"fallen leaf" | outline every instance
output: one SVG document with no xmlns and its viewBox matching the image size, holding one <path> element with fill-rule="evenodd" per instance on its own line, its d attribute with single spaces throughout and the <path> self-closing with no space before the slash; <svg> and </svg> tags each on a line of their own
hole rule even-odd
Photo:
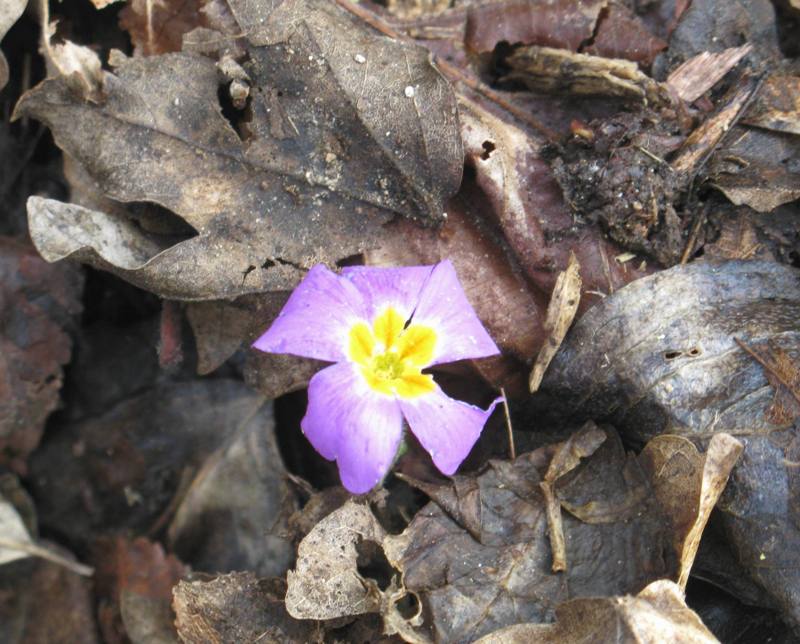
<svg viewBox="0 0 800 644">
<path fill-rule="evenodd" d="M 743 445 L 729 434 L 720 433 L 714 435 L 709 442 L 706 453 L 701 454 L 691 441 L 682 437 L 663 434 L 651 440 L 645 447 L 640 456 L 650 477 L 655 495 L 665 508 L 665 513 L 674 528 L 674 547 L 679 556 L 680 566 L 677 582 L 681 591 L 685 591 L 691 569 L 698 550 L 700 539 L 710 515 L 727 483 L 730 473 L 743 449 Z"/>
<path fill-rule="evenodd" d="M 19 472 L 25 472 L 28 455 L 39 445 L 46 419 L 59 403 L 59 392 L 63 379 L 62 367 L 70 360 L 72 343 L 64 328 L 72 325 L 71 319 L 81 311 L 82 274 L 72 267 L 52 267 L 43 262 L 29 246 L 8 238 L 0 237 L 0 359 L 0 463 Z"/>
<path fill-rule="evenodd" d="M 651 583 L 635 596 L 574 599 L 556 606 L 556 624 L 521 624 L 507 627 L 480 638 L 475 644 L 578 644 L 591 641 L 637 642 L 643 644 L 655 644 L 665 641 L 679 642 L 683 644 L 717 644 L 718 641 L 693 611 L 687 607 L 680 587 L 666 579 Z"/>
<path fill-rule="evenodd" d="M 61 555 L 56 551 L 42 546 L 35 542 L 16 509 L 9 501 L 0 496 L 0 565 L 9 563 L 19 559 L 30 557 L 38 557 L 59 565 L 74 573 L 86 576 L 92 575 L 93 569 Z"/>
<path fill-rule="evenodd" d="M 190 572 L 174 555 L 167 555 L 160 544 L 141 537 L 133 540 L 119 536 L 102 540 L 93 545 L 94 560 L 97 564 L 96 588 L 100 603 L 98 612 L 102 615 L 101 628 L 104 640 L 108 642 L 122 642 L 129 639 L 133 644 L 172 644 L 177 638 L 174 624 L 175 616 L 172 610 L 172 588 Z"/>
<path fill-rule="evenodd" d="M 780 205 L 800 199 L 800 171 L 794 162 L 800 155 L 800 137 L 751 128 L 734 127 L 726 141 L 731 142 L 721 146 L 710 161 L 710 178 L 712 185 L 721 190 L 730 201 L 737 205 L 745 204 L 762 213 L 771 212 Z"/>
<path fill-rule="evenodd" d="M 55 427 L 51 438 L 37 450 L 31 461 L 31 487 L 36 500 L 42 525 L 78 542 L 88 543 L 94 534 L 125 530 L 139 535 L 164 527 L 172 517 L 187 488 L 208 457 L 240 431 L 245 432 L 249 426 L 267 430 L 272 424 L 272 403 L 238 381 L 221 379 L 160 383 L 130 395 L 95 416 L 66 422 Z M 64 453 L 73 455 L 65 461 Z"/>
<path fill-rule="evenodd" d="M 321 520 L 301 542 L 298 548 L 296 568 L 287 575 L 286 611 L 294 618 L 321 620 L 381 611 L 381 590 L 373 579 L 361 577 L 357 569 L 358 550 L 356 546 L 365 541 L 381 545 L 386 534 L 367 506 L 348 501 L 345 505 Z"/>
<path fill-rule="evenodd" d="M 643 443 L 664 432 L 678 434 L 704 445 L 715 434 L 723 431 L 737 437 L 746 447 L 718 504 L 723 531 L 735 555 L 726 564 L 762 588 L 759 601 L 780 609 L 793 624 L 800 623 L 800 599 L 795 544 L 800 544 L 800 535 L 793 518 L 800 488 L 793 464 L 800 458 L 800 449 L 792 426 L 768 415 L 775 394 L 761 366 L 737 346 L 734 336 L 749 344 L 774 340 L 796 363 L 800 350 L 796 320 L 800 317 L 800 285 L 798 270 L 772 262 L 736 261 L 719 264 L 695 263 L 666 270 L 627 286 L 594 307 L 576 323 L 551 364 L 531 411 L 539 423 L 546 422 L 545 407 L 559 412 L 571 424 L 589 418 L 613 422 L 630 442 Z"/>
<path fill-rule="evenodd" d="M 94 609 L 94 600 L 91 581 L 57 564 L 40 559 L 26 559 L 0 567 L 0 640 L 7 644 L 69 644 L 77 641 L 83 644 L 96 644 L 98 640 Z"/>
<path fill-rule="evenodd" d="M 758 94 L 742 120 L 743 123 L 779 132 L 790 134 L 800 135 L 800 76 L 794 76 L 775 74 L 768 77 L 762 85 Z"/>
<path fill-rule="evenodd" d="M 279 644 L 290 643 L 303 644 L 322 641 L 321 628 L 312 622 L 293 619 L 286 611 L 283 600 L 285 585 L 283 580 L 275 579 L 258 580 L 250 571 L 218 576 L 210 581 L 182 581 L 175 587 L 173 605 L 177 616 L 176 625 L 181 641 L 187 644 L 206 644 L 210 642 L 262 642 L 266 644 Z"/>
<path fill-rule="evenodd" d="M 571 324 L 577 312 L 580 300 L 582 283 L 580 273 L 580 266 L 574 254 L 571 254 L 568 266 L 558 277 L 548 307 L 544 327 L 548 335 L 546 340 L 539 352 L 529 377 L 529 388 L 532 393 L 538 389 L 548 365 L 557 351 Z"/>
<path fill-rule="evenodd" d="M 183 560 L 191 563 L 194 569 L 213 573 L 247 569 L 260 576 L 280 576 L 289 567 L 293 554 L 292 548 L 285 536 L 288 518 L 296 507 L 275 438 L 272 414 L 262 413 L 256 422 L 246 423 L 239 427 L 220 449 L 209 457 L 195 476 L 176 511 L 167 531 L 170 546 Z"/>
<path fill-rule="evenodd" d="M 762 366 L 766 377 L 775 392 L 772 402 L 766 412 L 766 416 L 770 423 L 779 426 L 783 426 L 793 423 L 800 415 L 800 370 L 794 359 L 780 346 L 771 342 L 758 350 L 735 337 L 736 342 L 742 349 Z"/>
<path fill-rule="evenodd" d="M 333 263 L 377 244 L 385 224 L 396 213 L 427 223 L 441 222 L 444 198 L 455 191 L 461 178 L 462 156 L 454 98 L 449 85 L 429 63 L 424 49 L 378 36 L 336 5 L 315 0 L 292 0 L 271 11 L 272 5 L 230 4 L 241 31 L 247 34 L 252 118 L 236 131 L 223 117 L 217 96 L 221 76 L 214 62 L 203 56 L 181 53 L 130 59 L 116 52 L 111 59 L 115 72 L 103 72 L 103 100 L 94 104 L 70 89 L 64 77 L 47 80 L 29 92 L 17 106 L 16 115 L 37 117 L 50 127 L 59 146 L 83 165 L 107 196 L 119 201 L 150 201 L 173 211 L 198 233 L 180 244 L 145 233 L 135 222 L 115 215 L 35 198 L 30 201 L 29 218 L 32 237 L 42 255 L 53 262 L 68 255 L 113 272 L 139 286 L 171 299 L 222 299 L 250 292 L 291 289 L 313 263 Z"/>
<path fill-rule="evenodd" d="M 481 53 L 492 51 L 499 42 L 505 41 L 511 44 L 520 43 L 567 49 L 577 51 L 580 45 L 592 36 L 600 13 L 607 4 L 606 0 L 591 0 L 587 2 L 575 3 L 569 0 L 541 1 L 529 2 L 517 0 L 501 0 L 497 2 L 479 2 L 470 4 L 467 15 L 466 44 L 468 48 Z"/>
<path fill-rule="evenodd" d="M 22 15 L 27 5 L 27 0 L 9 0 L 0 4 L 0 41 L 4 38 L 6 34 L 10 29 Z M 8 63 L 2 52 L 0 52 L 0 90 L 7 84 L 9 77 Z"/>
<path fill-rule="evenodd" d="M 762 242 L 756 226 L 756 219 L 761 217 L 758 213 L 746 208 L 738 208 L 730 212 L 723 212 L 720 216 L 719 229 L 719 235 L 713 242 L 705 244 L 703 257 L 712 261 L 737 260 L 751 260 L 776 261 L 775 255 L 771 252 L 766 243 Z"/>
<path fill-rule="evenodd" d="M 201 0 L 130 0 L 119 14 L 120 27 L 128 32 L 137 55 L 148 56 L 181 51 L 183 35 L 196 28 L 208 26 L 203 9 L 205 2 Z"/>
<path fill-rule="evenodd" d="M 509 625 L 528 622 L 543 623 L 553 620 L 555 605 L 570 598 L 607 596 L 637 592 L 650 582 L 664 577 L 678 579 L 680 572 L 679 554 L 673 547 L 687 527 L 671 525 L 667 509 L 653 491 L 654 482 L 643 467 L 644 458 L 626 454 L 616 432 L 605 428 L 606 439 L 574 469 L 557 479 L 554 488 L 561 507 L 567 511 L 562 517 L 567 565 L 565 572 L 553 573 L 545 498 L 539 485 L 552 459 L 554 447 L 548 446 L 509 461 L 491 461 L 485 471 L 476 477 L 455 476 L 448 486 L 411 482 L 429 495 L 433 501 L 420 511 L 401 535 L 388 537 L 383 541 L 387 557 L 401 573 L 406 589 L 421 597 L 427 627 L 436 642 L 468 641 Z M 683 472 L 661 472 L 671 483 L 663 489 L 673 491 L 669 508 L 677 504 L 687 488 L 679 486 Z M 578 455 L 565 446 L 553 471 L 565 470 Z M 691 489 L 693 497 L 702 494 L 699 479 Z M 585 452 L 589 453 L 597 445 L 595 440 Z"/>
<path fill-rule="evenodd" d="M 639 17 L 624 5 L 609 2 L 605 9 L 600 15 L 592 37 L 590 46 L 582 49 L 586 53 L 608 58 L 626 59 L 637 63 L 644 67 L 649 67 L 658 53 L 667 48 L 667 43 L 651 33 Z"/>
</svg>

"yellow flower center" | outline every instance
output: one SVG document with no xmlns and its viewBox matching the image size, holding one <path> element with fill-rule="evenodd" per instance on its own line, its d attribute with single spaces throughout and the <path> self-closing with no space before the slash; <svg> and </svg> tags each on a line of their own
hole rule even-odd
<svg viewBox="0 0 800 644">
<path fill-rule="evenodd" d="M 350 359 L 357 364 L 368 385 L 374 390 L 385 395 L 396 395 L 403 398 L 413 398 L 433 391 L 436 387 L 430 375 L 422 374 L 420 370 L 432 362 L 436 341 L 436 334 L 432 328 L 417 324 L 411 324 L 406 328 L 404 318 L 390 306 L 375 318 L 371 327 L 365 322 L 358 322 L 350 328 L 348 350 Z"/>
</svg>

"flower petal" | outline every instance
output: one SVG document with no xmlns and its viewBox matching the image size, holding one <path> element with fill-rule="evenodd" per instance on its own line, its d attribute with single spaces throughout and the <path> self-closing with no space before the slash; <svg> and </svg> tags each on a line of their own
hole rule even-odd
<svg viewBox="0 0 800 644">
<path fill-rule="evenodd" d="M 430 394 L 407 400 L 400 400 L 400 406 L 411 430 L 425 449 L 429 452 L 436 467 L 445 475 L 452 475 L 467 456 L 477 440 L 488 418 L 502 398 L 496 399 L 486 410 L 449 397 L 438 387 Z"/>
<path fill-rule="evenodd" d="M 417 305 L 423 286 L 433 270 L 434 266 L 420 266 L 389 268 L 356 266 L 343 268 L 342 276 L 352 281 L 354 285 L 363 295 L 368 307 L 369 319 L 373 320 L 388 306 L 394 307 L 403 317 L 405 322 L 410 317 Z"/>
<path fill-rule="evenodd" d="M 313 267 L 295 289 L 281 312 L 268 330 L 253 343 L 253 347 L 265 352 L 294 354 L 300 356 L 335 362 L 346 360 L 350 329 L 358 320 L 365 320 L 367 311 L 364 300 L 351 281 L 338 276 L 321 264 Z"/>
<path fill-rule="evenodd" d="M 436 331 L 437 341 L 434 357 L 430 364 L 426 366 L 470 358 L 477 358 L 500 354 L 499 350 L 483 326 L 466 297 L 452 264 L 448 259 L 435 266 L 428 280 L 423 287 L 412 323 L 430 326 Z"/>
<path fill-rule="evenodd" d="M 392 397 L 382 396 L 369 390 L 354 364 L 341 363 L 326 368 L 316 374 L 309 383 L 307 412 L 301 423 L 304 434 L 323 457 L 337 460 L 342 484 L 352 493 L 361 494 L 370 490 L 385 476 L 393 462 L 402 436 L 402 415 L 397 401 Z"/>
</svg>

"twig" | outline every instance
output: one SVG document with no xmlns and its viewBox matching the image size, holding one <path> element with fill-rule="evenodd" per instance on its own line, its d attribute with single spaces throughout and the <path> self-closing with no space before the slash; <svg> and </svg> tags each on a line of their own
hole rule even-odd
<svg viewBox="0 0 800 644">
<path fill-rule="evenodd" d="M 707 206 L 701 209 L 699 213 L 695 216 L 686 245 L 683 252 L 679 263 L 683 265 L 687 263 L 693 253 L 697 238 L 702 225 L 706 218 L 707 212 Z"/>
<path fill-rule="evenodd" d="M 515 461 L 516 457 L 515 443 L 513 433 L 513 429 L 507 400 L 506 393 L 503 387 L 499 388 L 503 398 L 503 404 L 508 434 L 509 450 L 510 459 Z"/>
</svg>

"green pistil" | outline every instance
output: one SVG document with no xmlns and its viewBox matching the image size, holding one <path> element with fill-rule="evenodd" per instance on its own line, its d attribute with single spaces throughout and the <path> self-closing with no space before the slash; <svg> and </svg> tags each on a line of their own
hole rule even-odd
<svg viewBox="0 0 800 644">
<path fill-rule="evenodd" d="M 392 352 L 387 352 L 373 358 L 372 370 L 376 377 L 382 380 L 394 380 L 401 377 L 405 370 L 403 363 L 397 354 Z"/>
</svg>

